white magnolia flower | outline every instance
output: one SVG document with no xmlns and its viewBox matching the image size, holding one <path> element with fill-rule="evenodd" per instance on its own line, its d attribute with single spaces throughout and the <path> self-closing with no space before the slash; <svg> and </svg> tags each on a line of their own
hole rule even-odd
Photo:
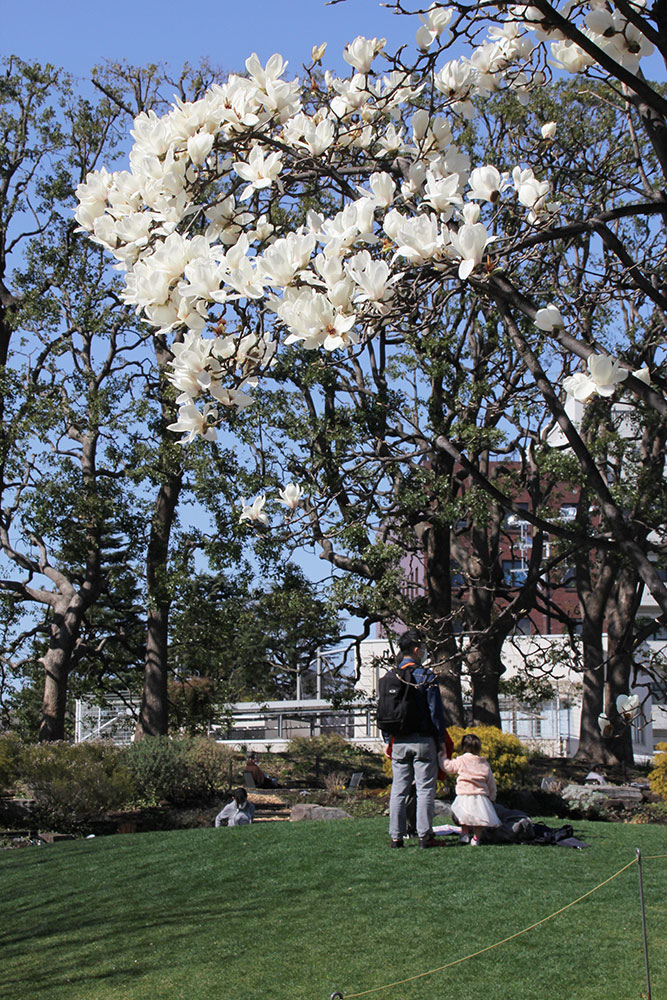
<svg viewBox="0 0 667 1000">
<path fill-rule="evenodd" d="M 611 723 L 607 714 L 604 712 L 598 716 L 598 727 L 603 738 L 606 738 L 612 735 L 614 730 L 613 724 Z"/>
<path fill-rule="evenodd" d="M 538 310 L 535 315 L 535 322 L 538 328 L 546 332 L 550 332 L 556 329 L 563 329 L 564 323 L 560 311 L 553 303 L 549 303 L 547 306 Z"/>
<path fill-rule="evenodd" d="M 313 63 L 320 63 L 325 53 L 327 47 L 327 43 L 325 42 L 319 45 L 315 45 L 312 47 L 311 56 Z"/>
<path fill-rule="evenodd" d="M 302 489 L 298 484 L 290 483 L 285 486 L 283 490 L 279 491 L 279 502 L 287 507 L 291 510 L 295 510 L 299 504 L 303 493 Z"/>
<path fill-rule="evenodd" d="M 554 65 L 558 68 L 574 74 L 581 73 L 594 64 L 595 60 L 575 43 L 568 40 L 551 43 L 551 51 Z"/>
<path fill-rule="evenodd" d="M 550 189 L 550 183 L 546 181 L 539 181 L 534 175 L 532 168 L 522 169 L 517 165 L 512 172 L 512 177 L 517 194 L 519 202 L 528 208 L 538 211 L 545 202 Z"/>
<path fill-rule="evenodd" d="M 239 523 L 246 520 L 252 523 L 260 523 L 266 525 L 270 524 L 268 516 L 263 509 L 266 502 L 266 495 L 262 494 L 249 505 L 244 499 L 242 502 L 242 512 L 239 518 Z"/>
<path fill-rule="evenodd" d="M 374 172 L 369 179 L 369 183 L 372 194 L 371 199 L 376 206 L 383 207 L 389 207 L 393 203 L 396 187 L 395 183 L 391 176 L 385 172 Z M 368 193 L 362 191 L 361 193 L 365 195 Z"/>
<path fill-rule="evenodd" d="M 458 272 L 459 279 L 466 280 L 477 265 L 481 264 L 487 246 L 494 238 L 490 237 L 485 226 L 476 220 L 479 216 L 479 206 L 468 203 L 464 209 L 464 224 L 460 226 L 457 232 L 451 231 L 450 238 L 452 246 L 457 255 L 461 257 Z"/>
<path fill-rule="evenodd" d="M 215 441 L 217 437 L 216 427 L 218 416 L 218 411 L 213 405 L 207 404 L 201 413 L 193 403 L 189 402 L 180 406 L 177 421 L 169 425 L 167 429 L 176 433 L 184 433 L 185 435 L 179 443 L 183 445 L 192 441 L 195 437 L 200 436 L 209 441 Z"/>
<path fill-rule="evenodd" d="M 404 129 L 396 127 L 393 123 L 389 123 L 384 130 L 382 134 L 378 136 L 379 147 L 386 153 L 394 153 L 399 152 L 405 149 L 404 137 Z"/>
<path fill-rule="evenodd" d="M 424 199 L 443 217 L 445 222 L 449 221 L 452 215 L 454 205 L 462 204 L 463 200 L 460 194 L 460 175 L 456 172 L 443 177 L 436 176 L 430 169 L 426 176 L 426 182 L 424 190 Z"/>
<path fill-rule="evenodd" d="M 314 234 L 300 235 L 291 232 L 287 237 L 277 240 L 264 252 L 259 265 L 262 273 L 271 285 L 285 287 L 291 283 L 298 272 L 306 266 L 315 247 L 316 240 Z"/>
<path fill-rule="evenodd" d="M 368 74 L 371 64 L 376 55 L 383 49 L 386 43 L 386 39 L 377 39 L 379 38 L 368 39 L 363 36 L 357 36 L 352 42 L 347 44 L 343 52 L 343 57 L 346 62 L 362 74 Z"/>
<path fill-rule="evenodd" d="M 214 140 L 214 136 L 207 132 L 199 132 L 189 137 L 187 143 L 188 154 L 193 163 L 197 165 L 202 165 L 205 161 L 212 148 Z"/>
<path fill-rule="evenodd" d="M 174 371 L 168 374 L 168 379 L 181 393 L 177 399 L 178 404 L 190 402 L 210 387 L 212 374 L 220 373 L 220 364 L 211 355 L 211 349 L 214 343 L 213 339 L 204 339 L 197 331 L 192 331 L 180 342 L 174 343 L 172 347 L 174 358 L 169 364 Z"/>
<path fill-rule="evenodd" d="M 253 397 L 237 388 L 225 388 L 218 382 L 213 382 L 210 387 L 210 394 L 221 404 L 229 408 L 235 408 L 240 410 L 245 408 L 253 403 Z"/>
<path fill-rule="evenodd" d="M 497 202 L 502 191 L 509 186 L 508 173 L 501 173 L 495 166 L 483 166 L 475 169 L 471 172 L 469 180 L 470 190 L 467 198 L 484 200 L 493 203 Z"/>
<path fill-rule="evenodd" d="M 368 198 L 362 198 L 350 203 L 332 219 L 323 220 L 321 229 L 328 242 L 334 241 L 342 247 L 349 247 L 358 240 L 362 240 L 367 243 L 376 243 L 377 239 L 373 232 L 374 215 L 375 207 L 374 202 Z"/>
<path fill-rule="evenodd" d="M 321 348 L 332 351 L 340 347 L 346 347 L 358 342 L 358 337 L 352 329 L 356 321 L 355 313 L 348 314 L 335 307 L 328 294 L 324 295 L 312 288 L 300 288 L 288 287 L 282 299 L 273 301 L 269 299 L 269 304 L 277 313 L 290 332 L 284 342 L 287 346 L 297 342 L 307 350 Z"/>
<path fill-rule="evenodd" d="M 393 295 L 392 286 L 399 276 L 390 277 L 391 272 L 389 266 L 385 261 L 373 260 L 368 251 L 362 251 L 354 256 L 346 265 L 346 270 L 360 288 L 362 292 L 356 297 L 356 301 L 365 301 L 380 302 L 385 301 Z"/>
<path fill-rule="evenodd" d="M 587 360 L 589 375 L 579 372 L 563 380 L 563 386 L 566 392 L 578 401 L 585 401 L 596 393 L 605 397 L 610 397 L 614 392 L 618 384 L 627 378 L 628 370 L 620 367 L 618 361 L 606 355 L 592 354 Z"/>
<path fill-rule="evenodd" d="M 402 216 L 398 211 L 393 210 L 385 217 L 384 224 L 385 233 L 398 245 L 394 256 L 404 256 L 413 264 L 420 264 L 439 254 L 444 245 L 444 237 L 439 228 L 437 216 L 422 214 L 410 218 Z"/>
<path fill-rule="evenodd" d="M 406 201 L 412 200 L 422 189 L 426 179 L 427 169 L 425 164 L 419 161 L 412 164 L 408 167 L 405 180 L 401 183 L 401 193 Z"/>
<path fill-rule="evenodd" d="M 270 187 L 278 176 L 282 168 L 282 161 L 280 153 L 275 151 L 266 154 L 260 145 L 255 145 L 251 150 L 247 161 L 237 161 L 232 164 L 233 168 L 242 179 L 250 182 L 241 194 L 241 201 L 248 200 L 256 190 Z"/>
<path fill-rule="evenodd" d="M 287 67 L 287 63 L 279 53 L 274 53 L 269 59 L 263 68 L 257 54 L 253 52 L 245 61 L 245 65 L 249 75 L 256 84 L 264 90 L 266 90 L 269 84 L 277 81 L 282 75 Z"/>
<path fill-rule="evenodd" d="M 417 46 L 424 51 L 428 50 L 434 41 L 438 39 L 450 21 L 452 16 L 452 10 L 447 9 L 433 3 L 431 7 L 426 13 L 426 16 L 419 14 L 420 18 L 423 23 L 416 33 L 416 40 Z"/>
<path fill-rule="evenodd" d="M 103 167 L 102 170 L 88 173 L 85 182 L 78 185 L 76 192 L 79 204 L 74 215 L 82 229 L 92 231 L 95 220 L 103 216 L 107 209 L 107 197 L 113 182 L 113 176 Z"/>
<path fill-rule="evenodd" d="M 444 65 L 435 77 L 435 86 L 445 96 L 458 101 L 464 101 L 471 95 L 476 81 L 476 72 L 473 66 L 465 59 L 450 61 Z"/>
<path fill-rule="evenodd" d="M 640 710 L 639 701 L 639 696 L 636 694 L 630 695 L 620 694 L 616 700 L 616 710 L 626 723 L 630 722 L 638 715 Z"/>
<path fill-rule="evenodd" d="M 541 127 L 541 134 L 544 139 L 554 139 L 557 129 L 557 123 L 553 121 L 546 123 Z"/>
</svg>

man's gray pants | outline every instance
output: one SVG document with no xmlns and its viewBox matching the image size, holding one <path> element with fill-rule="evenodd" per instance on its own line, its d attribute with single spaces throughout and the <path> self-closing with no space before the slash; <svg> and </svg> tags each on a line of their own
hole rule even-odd
<svg viewBox="0 0 667 1000">
<path fill-rule="evenodd" d="M 417 801 L 416 822 L 418 835 L 422 837 L 428 835 L 432 829 L 438 764 L 436 743 L 432 737 L 416 736 L 394 740 L 392 754 L 392 767 L 393 777 L 390 800 L 390 838 L 399 839 L 405 835 L 406 823 L 406 801 L 413 782 L 415 782 Z"/>
</svg>

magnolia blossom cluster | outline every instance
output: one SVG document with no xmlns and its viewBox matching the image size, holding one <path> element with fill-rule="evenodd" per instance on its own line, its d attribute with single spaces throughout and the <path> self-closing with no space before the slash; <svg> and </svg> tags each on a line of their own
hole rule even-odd
<svg viewBox="0 0 667 1000">
<path fill-rule="evenodd" d="M 302 83 L 285 79 L 286 63 L 277 53 L 263 66 L 254 53 L 246 62 L 247 76 L 233 75 L 195 102 L 176 101 L 166 116 L 143 112 L 135 119 L 128 171 L 94 171 L 78 189 L 77 222 L 113 255 L 125 275 L 124 298 L 158 333 L 174 335 L 170 379 L 179 392 L 179 417 L 171 427 L 188 441 L 197 436 L 213 439 L 222 408 L 245 406 L 251 400 L 247 390 L 273 361 L 277 339 L 260 328 L 248 329 L 248 316 L 274 314 L 276 331 L 286 330 L 285 343 L 331 351 L 352 346 L 400 309 L 401 279 L 421 265 L 466 282 L 483 267 L 490 248 L 502 234 L 495 231 L 498 204 L 510 198 L 528 228 L 541 225 L 559 211 L 548 181 L 519 163 L 507 174 L 492 164 L 473 165 L 454 140 L 451 113 L 471 114 L 471 97 L 509 85 L 521 94 L 540 77 L 528 71 L 536 44 L 566 45 L 532 7 L 513 7 L 469 58 L 444 62 L 433 78 L 444 107 L 433 114 L 416 105 L 425 84 L 411 70 L 398 68 L 382 75 L 371 70 L 385 46 L 385 39 L 357 37 L 345 47 L 344 58 L 353 71 L 346 79 L 325 73 L 327 91 L 313 109 L 302 102 Z M 310 211 L 303 225 L 291 232 L 274 229 L 272 204 L 283 199 L 288 212 L 301 192 L 299 170 L 312 171 L 316 160 L 321 171 L 345 177 L 345 199 L 339 212 L 329 217 Z M 638 58 L 651 50 L 614 15 L 612 26 L 595 0 L 585 29 L 609 50 L 631 40 Z M 416 44 L 426 60 L 432 47 L 446 42 L 451 12 L 436 3 L 422 16 Z M 544 142 L 554 139 L 553 122 L 544 124 Z M 355 159 L 355 173 L 345 176 L 350 155 Z M 313 61 L 323 58 L 324 45 L 313 49 Z"/>
<path fill-rule="evenodd" d="M 596 66 L 596 59 L 580 45 L 568 38 L 535 6 L 518 4 L 509 7 L 501 23 L 490 26 L 486 37 L 471 55 L 447 62 L 438 71 L 435 82 L 441 92 L 456 101 L 455 108 L 471 118 L 474 113 L 471 97 L 477 94 L 490 94 L 505 86 L 515 90 L 520 101 L 526 103 L 530 88 L 545 82 L 544 72 L 534 66 L 534 57 L 541 46 L 548 43 L 552 66 L 570 73 L 580 73 Z M 587 4 L 575 4 L 574 0 L 567 0 L 558 11 L 561 16 L 577 24 L 582 36 L 625 69 L 636 73 L 641 59 L 654 53 L 654 46 L 635 24 L 618 9 L 610 10 L 604 0 L 592 0 Z M 417 46 L 425 52 L 440 41 L 454 13 L 436 2 L 422 19 L 423 23 L 417 32 Z M 646 5 L 645 0 L 633 0 L 628 6 L 634 14 L 641 16 Z"/>
<path fill-rule="evenodd" d="M 265 509 L 266 501 L 266 494 L 262 493 L 251 502 L 242 501 L 242 511 L 239 517 L 239 522 L 247 521 L 252 525 L 260 525 L 269 526 L 269 516 Z M 288 483 L 279 493 L 278 502 L 286 507 L 291 516 L 301 503 L 303 495 L 303 490 L 298 484 Z"/>
<path fill-rule="evenodd" d="M 595 394 L 605 397 L 609 397 L 613 395 L 618 385 L 626 380 L 630 372 L 627 368 L 622 367 L 617 360 L 607 355 L 597 354 L 591 354 L 587 360 L 588 374 L 579 372 L 564 379 L 563 386 L 568 394 L 576 400 L 584 402 Z M 645 367 L 632 372 L 634 376 L 645 383 L 650 384 L 649 369 Z"/>
</svg>

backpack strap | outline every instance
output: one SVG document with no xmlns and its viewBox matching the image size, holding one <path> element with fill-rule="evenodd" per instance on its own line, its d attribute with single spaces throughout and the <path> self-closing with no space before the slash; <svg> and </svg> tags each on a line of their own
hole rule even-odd
<svg viewBox="0 0 667 1000">
<path fill-rule="evenodd" d="M 412 673 L 409 680 L 402 676 L 402 672 L 407 669 L 415 669 L 418 665 L 413 661 L 409 661 L 394 668 L 403 683 L 417 689 L 425 689 L 430 683 L 428 670 L 425 668 L 425 676 L 423 681 L 419 682 L 412 681 Z"/>
</svg>

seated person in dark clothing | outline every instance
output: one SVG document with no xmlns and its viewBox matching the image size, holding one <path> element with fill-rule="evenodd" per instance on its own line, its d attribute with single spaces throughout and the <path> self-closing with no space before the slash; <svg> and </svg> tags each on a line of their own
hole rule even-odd
<svg viewBox="0 0 667 1000">
<path fill-rule="evenodd" d="M 267 788 L 276 787 L 278 783 L 277 780 L 270 777 L 260 768 L 254 753 L 250 753 L 244 767 L 244 772 L 248 772 L 251 774 L 256 787 L 261 788 Z"/>
</svg>

